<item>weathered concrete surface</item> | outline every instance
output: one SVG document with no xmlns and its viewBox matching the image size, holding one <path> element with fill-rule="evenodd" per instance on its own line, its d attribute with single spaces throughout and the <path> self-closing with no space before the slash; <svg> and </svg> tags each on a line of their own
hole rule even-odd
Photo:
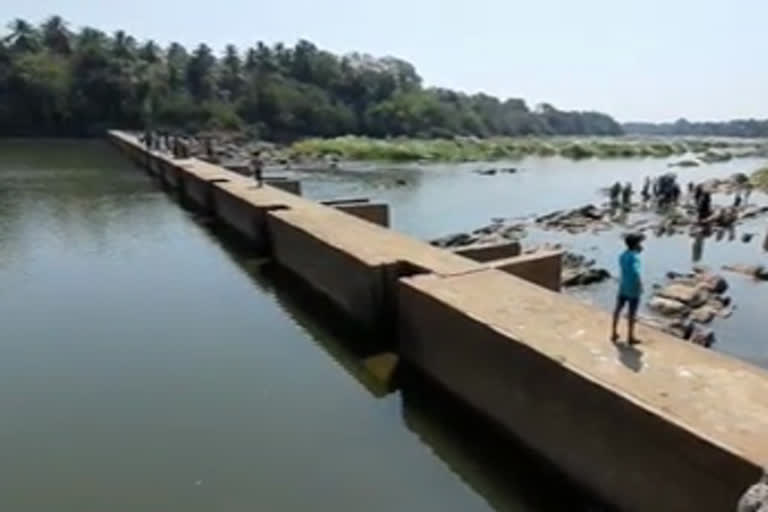
<svg viewBox="0 0 768 512">
<path fill-rule="evenodd" d="M 507 258 L 501 260 L 489 262 L 489 268 L 497 269 L 556 292 L 561 291 L 562 265 L 562 251 L 540 251 L 540 252 Z"/>
<path fill-rule="evenodd" d="M 521 245 L 519 241 L 509 241 L 490 244 L 480 244 L 454 249 L 453 252 L 461 256 L 480 262 L 487 262 L 517 256 L 521 254 Z"/>
<path fill-rule="evenodd" d="M 378 225 L 384 227 L 389 227 L 390 223 L 389 208 L 387 204 L 381 203 L 344 203 L 346 204 L 335 205 L 334 207 L 346 213 Z"/>
<path fill-rule="evenodd" d="M 637 333 L 644 343 L 635 350 L 609 343 L 610 315 L 494 269 L 457 276 L 417 276 L 401 280 L 398 304 L 401 355 L 538 451 L 576 480 L 626 511 L 732 511 L 742 492 L 760 476 L 760 464 L 768 458 L 768 375 L 755 367 L 640 326 Z"/>
</svg>

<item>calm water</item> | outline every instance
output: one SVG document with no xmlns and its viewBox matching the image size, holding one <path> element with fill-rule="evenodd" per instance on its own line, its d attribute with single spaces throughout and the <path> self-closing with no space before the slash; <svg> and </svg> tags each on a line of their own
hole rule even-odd
<svg viewBox="0 0 768 512">
<path fill-rule="evenodd" d="M 501 443 L 474 418 L 432 392 L 426 383 L 407 382 L 401 391 L 384 394 L 363 370 L 360 357 L 348 348 L 357 341 L 333 332 L 301 289 L 209 231 L 167 197 L 144 175 L 101 141 L 0 141 L 0 448 L 0 510 L 17 512 L 322 511 L 486 511 L 537 511 L 586 510 L 585 501 L 511 443 Z M 398 224 L 422 235 L 472 224 L 498 212 L 463 199 L 461 174 L 414 173 L 422 182 L 400 190 L 380 190 L 398 206 Z M 488 184 L 468 176 L 465 183 Z M 511 190 L 517 190 L 514 179 L 506 181 Z M 357 187 L 361 182 L 350 180 L 345 187 Z M 458 208 L 475 219 L 454 214 Z M 374 190 L 367 180 L 361 190 Z"/>
<path fill-rule="evenodd" d="M 343 164 L 341 171 L 293 171 L 289 173 L 303 180 L 306 195 L 317 198 L 340 197 L 371 197 L 388 202 L 392 208 L 392 220 L 395 228 L 425 239 L 460 231 L 471 230 L 489 223 L 492 218 L 524 217 L 606 200 L 598 190 L 617 181 L 633 181 L 636 192 L 640 190 L 644 178 L 670 171 L 667 164 L 683 157 L 669 159 L 584 160 L 576 162 L 559 158 L 528 158 L 517 162 L 428 165 L 384 166 L 365 164 Z M 729 292 L 738 308 L 729 320 L 717 320 L 712 324 L 719 340 L 714 349 L 732 354 L 768 368 L 768 344 L 764 334 L 768 328 L 765 306 L 768 302 L 768 283 L 760 283 L 736 274 L 725 274 L 731 286 Z M 735 241 L 706 239 L 700 263 L 719 270 L 725 264 L 768 264 L 768 256 L 761 248 L 768 224 L 768 216 L 737 227 Z M 689 271 L 693 263 L 693 240 L 687 235 L 648 239 L 643 257 L 645 279 L 648 285 L 664 282 L 668 270 Z M 561 243 L 567 248 L 585 254 L 615 273 L 617 254 L 622 248 L 621 229 L 596 235 L 588 234 L 573 236 L 559 232 L 544 232 L 533 229 L 524 241 L 524 248 L 550 241 Z M 674 169 L 682 183 L 729 176 L 736 172 L 749 173 L 766 164 L 765 160 L 750 158 L 686 169 Z M 616 290 L 615 281 L 581 289 L 577 296 L 604 309 L 612 308 Z M 473 170 L 511 165 L 519 169 L 518 174 L 478 175 Z M 741 235 L 747 232 L 757 234 L 750 244 L 741 243 Z M 753 194 L 751 202 L 764 204 L 768 199 L 762 194 Z M 716 196 L 714 200 L 730 204 L 732 197 Z M 405 180 L 407 186 L 396 186 L 397 179 Z"/>
</svg>

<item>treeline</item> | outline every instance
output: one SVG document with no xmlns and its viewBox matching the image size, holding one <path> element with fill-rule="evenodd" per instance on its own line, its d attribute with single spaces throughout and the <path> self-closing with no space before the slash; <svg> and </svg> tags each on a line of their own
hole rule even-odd
<svg viewBox="0 0 768 512">
<path fill-rule="evenodd" d="M 516 135 L 613 135 L 623 133 L 620 125 L 607 115 L 595 112 L 561 111 L 545 103 L 532 110 L 520 99 L 501 100 L 485 94 L 469 95 L 445 89 L 423 87 L 422 80 L 412 65 L 395 57 L 378 58 L 357 54 L 338 56 L 303 40 L 291 48 L 278 43 L 270 47 L 260 42 L 242 52 L 230 44 L 219 58 L 205 43 L 190 51 L 176 42 L 163 49 L 153 41 L 140 41 L 120 30 L 111 35 L 87 26 L 74 33 L 62 18 L 55 15 L 38 26 L 18 18 L 9 25 L 9 32 L 0 41 L 0 135 L 94 135 L 109 127 L 140 129 L 148 125 L 157 128 L 246 130 L 262 138 L 284 140 L 308 136 L 325 137 L 352 134 L 380 137 L 397 136 L 428 137 Z"/>
<path fill-rule="evenodd" d="M 648 135 L 655 135 L 716 136 L 747 137 L 768 137 L 768 120 L 758 120 L 754 119 L 734 120 L 722 122 L 690 122 L 684 118 L 671 123 L 646 123 L 640 122 L 624 123 L 623 128 L 627 134 Z"/>
</svg>

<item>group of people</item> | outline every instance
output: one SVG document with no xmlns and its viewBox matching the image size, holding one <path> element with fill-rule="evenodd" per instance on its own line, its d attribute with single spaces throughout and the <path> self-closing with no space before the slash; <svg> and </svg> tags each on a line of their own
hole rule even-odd
<svg viewBox="0 0 768 512">
<path fill-rule="evenodd" d="M 192 156 L 190 146 L 190 142 L 182 137 L 165 132 L 157 133 L 147 129 L 139 138 L 140 142 L 149 150 L 164 151 L 170 152 L 174 158 L 188 158 Z M 260 188 L 263 184 L 263 169 L 264 165 L 260 151 L 253 151 L 249 166 L 250 174 Z M 204 144 L 205 154 L 209 160 L 213 160 L 215 156 L 212 138 L 206 138 Z"/>
</svg>

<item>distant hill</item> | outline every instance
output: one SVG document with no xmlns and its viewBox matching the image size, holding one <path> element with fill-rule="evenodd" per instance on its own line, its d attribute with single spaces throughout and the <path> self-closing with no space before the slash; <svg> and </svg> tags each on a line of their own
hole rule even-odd
<svg viewBox="0 0 768 512">
<path fill-rule="evenodd" d="M 626 134 L 645 135 L 677 135 L 710 136 L 757 137 L 768 137 L 768 120 L 746 119 L 740 119 L 722 122 L 690 122 L 684 118 L 672 123 L 657 123 L 635 122 L 624 123 L 623 128 Z"/>
</svg>

